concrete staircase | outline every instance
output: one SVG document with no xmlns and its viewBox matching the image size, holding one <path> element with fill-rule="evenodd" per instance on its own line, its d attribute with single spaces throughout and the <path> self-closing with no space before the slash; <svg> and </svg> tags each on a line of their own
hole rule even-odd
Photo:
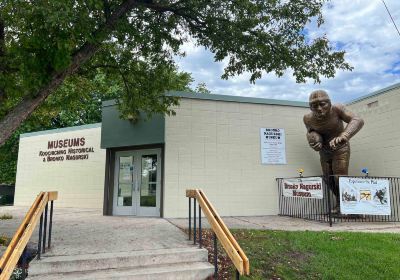
<svg viewBox="0 0 400 280">
<path fill-rule="evenodd" d="M 104 253 L 81 255 L 57 256 L 48 256 L 44 255 L 41 260 L 35 260 L 30 263 L 29 274 L 28 279 L 34 280 L 39 279 L 43 280 L 56 279 L 86 280 L 91 279 L 160 279 L 164 280 L 173 279 L 204 279 L 213 274 L 214 270 L 213 266 L 207 261 L 207 250 L 195 247 L 185 247 L 187 248 L 164 249 L 123 252 Z"/>
</svg>

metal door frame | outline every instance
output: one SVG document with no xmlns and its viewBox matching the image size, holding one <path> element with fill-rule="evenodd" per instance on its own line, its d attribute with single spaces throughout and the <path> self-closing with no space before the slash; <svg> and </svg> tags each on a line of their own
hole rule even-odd
<svg viewBox="0 0 400 280">
<path fill-rule="evenodd" d="M 143 216 L 149 216 L 160 217 L 161 203 L 162 172 L 163 168 L 162 155 L 162 148 L 151 148 L 149 149 L 141 149 L 118 151 L 115 152 L 114 165 L 114 172 L 113 170 L 114 178 L 112 187 L 113 189 L 112 215 L 120 215 Z M 141 175 L 141 160 L 142 156 L 148 154 L 157 154 L 157 169 L 156 202 L 156 207 L 144 207 L 140 206 L 140 197 Z M 119 158 L 122 156 L 129 156 L 133 156 L 134 171 L 133 169 L 134 184 L 132 191 L 132 206 L 117 206 L 118 192 L 117 194 L 119 175 Z"/>
</svg>

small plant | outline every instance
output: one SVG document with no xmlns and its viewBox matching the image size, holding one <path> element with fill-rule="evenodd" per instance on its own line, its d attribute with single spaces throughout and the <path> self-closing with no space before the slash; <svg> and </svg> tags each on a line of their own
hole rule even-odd
<svg viewBox="0 0 400 280">
<path fill-rule="evenodd" d="M 4 215 L 0 215 L 0 220 L 5 220 L 14 218 L 13 217 L 13 216 L 9 214 L 2 214 Z"/>
<path fill-rule="evenodd" d="M 0 236 L 0 246 L 7 246 L 9 244 L 10 240 L 9 238 L 4 236 Z"/>
<path fill-rule="evenodd" d="M 23 279 L 23 269 L 21 268 L 15 268 L 12 274 L 11 275 L 10 280 L 18 280 Z"/>
</svg>

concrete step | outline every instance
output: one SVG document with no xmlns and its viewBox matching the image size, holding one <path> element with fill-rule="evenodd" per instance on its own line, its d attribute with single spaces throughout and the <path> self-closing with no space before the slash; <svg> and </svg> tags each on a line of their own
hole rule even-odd
<svg viewBox="0 0 400 280">
<path fill-rule="evenodd" d="M 107 269 L 87 271 L 49 274 L 32 276 L 29 274 L 29 280 L 57 280 L 61 279 L 66 280 L 92 280 L 96 279 L 125 280 L 129 279 L 130 280 L 203 280 L 210 276 L 214 273 L 214 268 L 210 263 L 204 262 L 193 262 L 187 263 L 181 262 L 183 263 L 156 265 L 141 267 L 127 268 Z"/>
<path fill-rule="evenodd" d="M 56 273 L 60 273 L 77 272 L 110 269 L 126 268 L 143 267 L 155 265 L 173 264 L 183 262 L 207 262 L 207 250 L 194 247 L 186 248 L 162 249 L 154 250 L 136 251 L 126 252 L 90 254 L 82 255 L 56 256 L 42 256 L 41 260 L 35 260 L 30 263 L 29 276 L 42 275 Z"/>
</svg>

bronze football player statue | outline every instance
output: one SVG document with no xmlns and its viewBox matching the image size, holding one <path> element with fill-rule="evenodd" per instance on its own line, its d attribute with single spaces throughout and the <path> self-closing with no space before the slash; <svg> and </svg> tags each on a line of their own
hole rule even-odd
<svg viewBox="0 0 400 280">
<path fill-rule="evenodd" d="M 337 175 L 348 175 L 348 171 L 350 154 L 350 148 L 349 141 L 362 127 L 364 122 L 361 118 L 346 110 L 345 106 L 341 104 L 332 105 L 328 94 L 322 90 L 316 90 L 311 93 L 309 99 L 309 104 L 311 112 L 305 115 L 303 120 L 307 130 L 307 139 L 311 148 L 319 152 L 321 165 L 324 176 Z M 335 176 L 334 184 L 332 190 L 336 197 L 336 210 L 339 206 L 339 194 L 338 177 Z M 345 128 L 343 122 L 347 123 Z"/>
</svg>

